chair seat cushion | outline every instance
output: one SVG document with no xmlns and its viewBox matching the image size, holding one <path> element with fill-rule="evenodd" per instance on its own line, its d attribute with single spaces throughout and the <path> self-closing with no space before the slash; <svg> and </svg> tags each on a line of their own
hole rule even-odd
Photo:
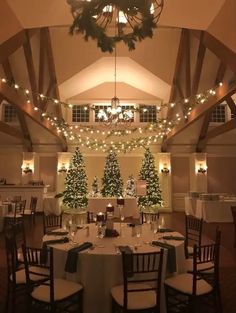
<svg viewBox="0 0 236 313">
<path fill-rule="evenodd" d="M 193 247 L 192 246 L 189 246 L 187 247 L 188 255 L 193 255 Z"/>
<path fill-rule="evenodd" d="M 19 219 L 17 218 L 22 218 L 22 215 L 20 214 L 16 214 L 16 215 L 15 217 L 13 213 L 8 213 L 10 214 L 5 215 L 5 218 L 12 218 L 10 219 L 14 218 Z"/>
<path fill-rule="evenodd" d="M 59 301 L 67 298 L 75 294 L 84 288 L 83 287 L 83 286 L 77 283 L 70 281 L 62 279 L 54 279 L 54 299 L 55 301 Z M 36 287 L 31 294 L 32 298 L 36 300 L 48 303 L 50 302 L 50 287 L 45 285 L 41 285 L 37 287 Z"/>
<path fill-rule="evenodd" d="M 25 268 L 20 270 L 16 271 L 16 284 L 26 284 Z M 49 270 L 45 268 L 31 266 L 30 269 L 31 270 L 36 273 L 38 273 L 42 275 L 49 275 Z M 35 282 L 41 281 L 43 278 L 43 277 L 38 275 L 30 274 L 30 279 Z M 10 279 L 12 282 L 12 276 L 11 274 Z"/>
<path fill-rule="evenodd" d="M 185 294 L 192 295 L 193 279 L 193 275 L 189 273 L 184 273 L 186 274 L 182 274 L 174 276 L 165 280 L 165 285 L 166 285 L 180 292 Z M 200 296 L 208 293 L 212 291 L 212 286 L 209 284 L 203 279 L 198 279 L 197 282 L 196 295 Z"/>
<path fill-rule="evenodd" d="M 128 303 L 127 305 L 129 310 L 139 310 L 143 309 L 152 308 L 156 306 L 156 292 L 152 290 L 148 291 L 136 292 L 132 292 L 128 293 Z M 124 301 L 124 286 L 122 285 L 118 285 L 111 288 L 111 294 L 116 303 L 122 307 L 124 306 L 123 299 Z M 146 288 L 150 288 L 150 286 L 146 284 L 140 284 L 130 283 L 129 286 L 130 288 L 137 289 Z"/>
<path fill-rule="evenodd" d="M 32 213 L 33 212 L 29 209 L 25 209 L 24 211 L 24 215 L 31 215 Z"/>
<path fill-rule="evenodd" d="M 213 274 L 214 272 L 214 267 L 213 269 L 214 263 L 212 262 L 204 262 L 206 263 L 197 264 L 197 270 L 203 272 L 201 273 L 209 274 Z M 190 272 L 193 271 L 193 259 L 186 259 L 185 262 L 185 268 L 186 272 Z"/>
</svg>

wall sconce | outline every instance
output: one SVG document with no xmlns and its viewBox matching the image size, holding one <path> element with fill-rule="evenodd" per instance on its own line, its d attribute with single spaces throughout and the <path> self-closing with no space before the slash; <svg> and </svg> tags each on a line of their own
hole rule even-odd
<svg viewBox="0 0 236 313">
<path fill-rule="evenodd" d="M 166 175 L 169 174 L 170 170 L 167 166 L 167 164 L 164 164 L 162 168 L 161 167 L 161 172 Z"/>
<path fill-rule="evenodd" d="M 205 174 L 207 171 L 207 167 L 205 166 L 204 168 L 202 164 L 199 164 L 199 166 L 197 172 L 203 174 Z"/>
<path fill-rule="evenodd" d="M 33 172 L 32 168 L 30 167 L 30 163 L 26 163 L 22 168 L 22 172 L 25 174 L 28 174 Z"/>
<path fill-rule="evenodd" d="M 66 173 L 67 172 L 67 168 L 65 163 L 62 163 L 60 167 L 58 169 L 58 173 Z"/>
</svg>

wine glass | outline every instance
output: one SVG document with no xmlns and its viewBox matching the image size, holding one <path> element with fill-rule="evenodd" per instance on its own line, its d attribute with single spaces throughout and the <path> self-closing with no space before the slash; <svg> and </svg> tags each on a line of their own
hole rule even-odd
<svg viewBox="0 0 236 313">
<path fill-rule="evenodd" d="M 142 225 L 137 225 L 135 226 L 136 230 L 136 234 L 137 242 L 135 246 L 137 247 L 141 246 L 140 242 L 140 238 L 142 233 Z"/>
<path fill-rule="evenodd" d="M 155 242 L 156 238 L 156 234 L 158 233 L 159 228 L 158 221 L 152 221 L 152 226 L 154 237 L 153 241 L 154 240 Z"/>
</svg>

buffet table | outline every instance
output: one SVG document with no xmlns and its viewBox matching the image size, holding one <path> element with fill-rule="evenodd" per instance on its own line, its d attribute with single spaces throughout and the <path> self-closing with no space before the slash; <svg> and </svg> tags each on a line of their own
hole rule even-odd
<svg viewBox="0 0 236 313">
<path fill-rule="evenodd" d="M 102 197 L 104 198 L 89 198 L 88 201 L 88 209 L 86 210 L 96 213 L 100 212 L 104 212 L 106 211 L 106 207 L 109 203 L 113 205 L 114 207 L 114 213 L 115 217 L 119 217 L 120 215 L 119 209 L 117 205 L 117 198 L 108 198 Z M 124 198 L 125 203 L 124 206 L 123 212 L 125 217 L 130 217 L 139 218 L 139 212 L 137 204 L 137 199 L 133 197 L 129 197 L 131 198 Z"/>
<path fill-rule="evenodd" d="M 142 225 L 142 233 L 141 238 L 131 237 L 132 228 L 123 223 L 122 236 L 114 238 L 103 238 L 101 239 L 97 237 L 97 228 L 95 224 L 89 224 L 89 234 L 87 228 L 79 229 L 76 234 L 72 243 L 64 243 L 53 245 L 54 249 L 54 256 L 55 261 L 54 268 L 55 277 L 62 278 L 82 283 L 84 287 L 84 313 L 107 313 L 111 312 L 111 307 L 110 288 L 123 282 L 122 269 L 122 259 L 118 247 L 120 245 L 128 245 L 132 248 L 134 252 L 152 252 L 161 248 L 149 245 L 154 235 L 150 228 L 150 224 L 146 224 Z M 78 254 L 77 271 L 74 273 L 68 273 L 64 271 L 67 255 L 67 251 L 73 247 L 87 241 L 93 243 L 93 249 L 84 250 Z M 175 246 L 177 272 L 180 273 L 184 272 L 184 241 L 168 240 L 168 244 Z M 161 313 L 166 313 L 165 304 L 164 285 L 162 285 L 161 306 L 162 308 Z M 164 282 L 166 275 L 167 251 L 165 248 L 164 256 L 163 271 L 162 278 Z M 42 240 L 52 240 L 53 236 L 46 235 Z M 156 240 L 165 241 L 162 239 L 163 233 L 158 234 Z M 115 229 L 120 232 L 120 224 L 116 222 Z M 172 231 L 171 235 L 181 235 Z M 54 236 L 56 240 L 59 237 Z M 136 251 L 134 248 L 136 245 Z"/>
<path fill-rule="evenodd" d="M 195 216 L 198 218 L 203 218 L 204 221 L 209 222 L 233 222 L 233 220 L 231 210 L 231 206 L 236 206 L 236 200 L 229 200 L 213 201 L 199 200 L 198 198 L 196 206 L 196 212 Z"/>
</svg>

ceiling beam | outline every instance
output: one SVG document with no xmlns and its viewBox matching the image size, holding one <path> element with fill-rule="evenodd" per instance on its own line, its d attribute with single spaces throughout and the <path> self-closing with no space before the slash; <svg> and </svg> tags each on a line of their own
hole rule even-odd
<svg viewBox="0 0 236 313">
<path fill-rule="evenodd" d="M 236 83 L 234 83 L 233 86 L 229 86 L 225 84 L 221 86 L 220 86 L 215 90 L 216 92 L 215 96 L 210 97 L 206 102 L 199 104 L 193 109 L 188 117 L 188 121 L 179 124 L 172 129 L 172 130 L 167 136 L 165 140 L 167 142 L 171 139 L 172 139 L 177 135 L 199 119 L 210 110 L 218 104 L 219 104 L 224 101 L 227 97 L 232 96 L 236 91 Z"/>
<path fill-rule="evenodd" d="M 227 97 L 229 98 L 226 98 L 227 105 L 229 106 L 232 114 L 234 114 L 235 118 L 236 116 L 236 106 L 234 100 L 233 101 L 232 97 Z"/>
<path fill-rule="evenodd" d="M 206 48 L 203 44 L 203 37 L 204 33 L 202 32 L 201 32 L 198 51 L 197 57 L 194 74 L 193 78 L 192 93 L 194 95 L 196 95 L 198 91 L 199 85 L 202 69 L 204 59 L 205 55 Z"/>
<path fill-rule="evenodd" d="M 24 139 L 23 133 L 19 130 L 16 128 L 9 125 L 8 124 L 1 121 L 0 122 L 0 132 L 2 132 L 10 136 L 21 139 L 21 140 Z"/>
<path fill-rule="evenodd" d="M 7 84 L 0 82 L 0 96 L 2 96 L 5 100 L 14 105 L 18 108 L 28 116 L 35 122 L 48 131 L 57 138 L 62 147 L 62 151 L 67 151 L 67 145 L 66 141 L 61 135 L 57 133 L 56 129 L 46 120 L 41 118 L 39 111 L 35 111 L 32 105 L 33 104 L 27 103 L 26 99 L 23 95 L 9 87 Z"/>
<path fill-rule="evenodd" d="M 33 146 L 30 134 L 27 123 L 26 122 L 24 114 L 20 109 L 16 107 L 16 110 L 18 118 L 23 134 L 23 144 L 28 152 L 32 152 L 33 150 Z M 4 72 L 6 76 L 6 78 L 14 83 L 15 82 L 11 66 L 8 59 L 6 59 L 2 64 Z"/>
<path fill-rule="evenodd" d="M 196 147 L 196 152 L 201 152 L 204 150 L 206 142 L 204 140 L 207 134 L 209 127 L 212 113 L 213 109 L 210 109 L 204 116 L 202 125 L 198 139 L 198 141 Z M 218 68 L 218 69 L 215 80 L 215 85 L 219 84 L 223 79 L 225 74 L 226 68 L 226 66 L 221 62 Z"/>
<path fill-rule="evenodd" d="M 235 73 L 236 73 L 236 53 L 234 52 L 226 46 L 216 38 L 208 32 L 204 32 L 204 34 L 202 42 L 204 46 L 210 50 L 226 65 Z M 192 31 L 192 32 L 195 36 L 199 38 L 199 31 Z"/>
<path fill-rule="evenodd" d="M 0 45 L 0 64 L 2 63 L 12 54 L 24 44 L 27 40 L 25 30 L 23 30 L 19 32 L 12 37 L 7 40 Z M 37 30 L 38 29 L 31 29 L 29 35 L 31 36 L 35 34 Z"/>
<path fill-rule="evenodd" d="M 26 33 L 26 37 L 27 39 L 23 45 L 24 53 L 27 67 L 28 75 L 28 76 L 30 83 L 32 94 L 32 95 L 34 106 L 38 107 L 38 102 L 37 91 L 38 93 L 37 86 L 36 77 L 34 65 L 33 60 L 32 50 L 31 47 L 29 34 L 27 30 L 24 32 Z"/>
<path fill-rule="evenodd" d="M 186 36 L 185 41 L 186 39 L 185 50 L 185 62 L 186 62 L 185 67 L 185 71 L 186 87 L 185 85 L 186 91 L 186 96 L 188 99 L 191 95 L 191 73 L 190 50 L 190 36 L 188 28 L 186 31 Z"/>
<path fill-rule="evenodd" d="M 40 31 L 40 47 L 39 64 L 39 74 L 38 87 L 38 91 L 39 93 L 43 93 L 44 89 L 44 81 L 45 63 L 45 48 L 46 50 L 45 43 L 45 38 L 43 28 L 41 28 Z"/>
<path fill-rule="evenodd" d="M 52 45 L 51 41 L 50 32 L 48 28 L 43 28 L 42 32 L 44 33 L 45 39 L 45 44 L 48 62 L 48 67 L 49 71 L 50 79 L 53 85 L 53 92 L 52 96 L 56 98 L 56 99 L 60 99 L 60 97 L 57 79 L 53 53 Z M 59 104 L 56 106 L 58 118 L 59 117 L 60 119 L 62 116 L 62 112 L 60 104 Z"/>
<path fill-rule="evenodd" d="M 204 140 L 203 141 L 207 142 L 208 140 L 223 134 L 235 128 L 236 128 L 236 118 L 235 118 L 215 128 L 208 132 Z"/>
</svg>

